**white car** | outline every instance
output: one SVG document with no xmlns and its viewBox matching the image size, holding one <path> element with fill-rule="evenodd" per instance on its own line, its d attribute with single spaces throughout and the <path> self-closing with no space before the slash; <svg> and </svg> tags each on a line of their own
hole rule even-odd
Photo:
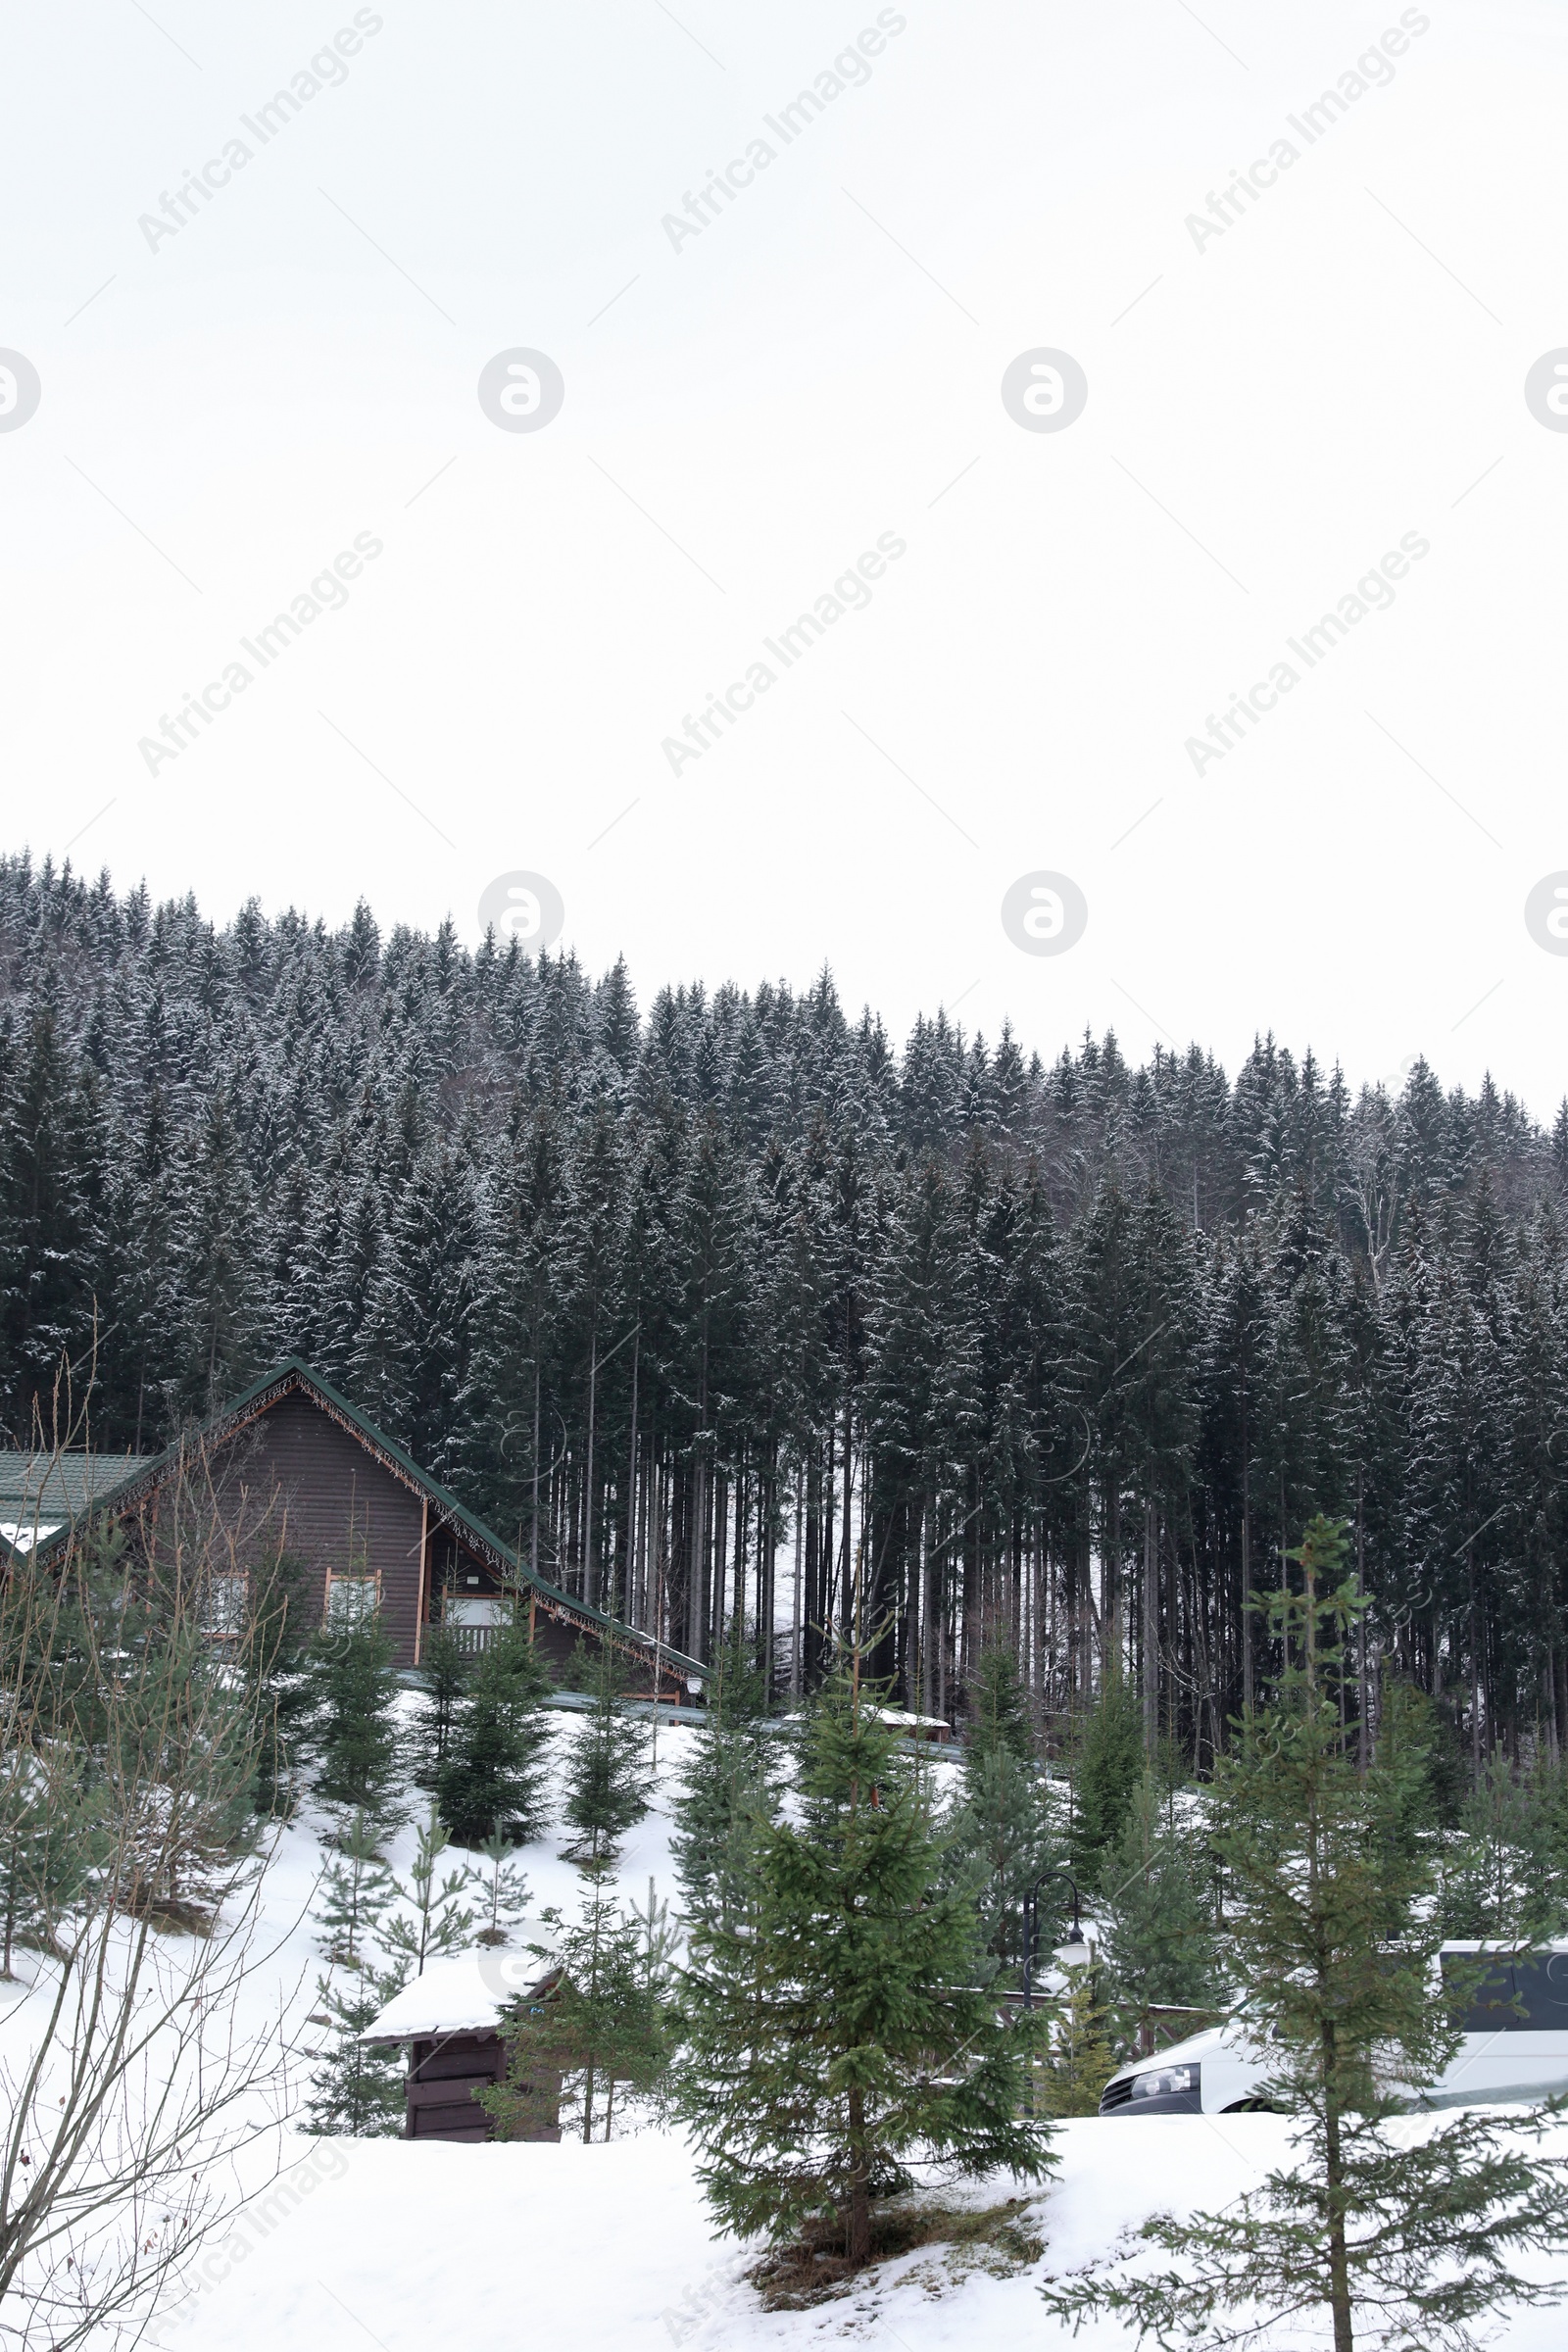
<svg viewBox="0 0 1568 2352">
<path fill-rule="evenodd" d="M 1568 2090 L 1568 1938 L 1517 1953 L 1516 1947 L 1494 1941 L 1451 1941 L 1441 1946 L 1440 1961 L 1446 1978 L 1492 1959 L 1464 2005 L 1461 2041 L 1442 2078 L 1413 2097 L 1412 2104 L 1437 2107 L 1503 2101 L 1531 2102 Z M 1267 2087 L 1272 2070 L 1266 2046 L 1253 2037 L 1244 2017 L 1185 2038 L 1154 2056 L 1130 2062 L 1111 2077 L 1099 2102 L 1101 2116 L 1242 2112 L 1269 2106 Z"/>
</svg>

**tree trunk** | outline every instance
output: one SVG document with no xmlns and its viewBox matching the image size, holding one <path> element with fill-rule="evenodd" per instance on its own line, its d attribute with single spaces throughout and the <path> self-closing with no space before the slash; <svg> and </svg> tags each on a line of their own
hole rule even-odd
<svg viewBox="0 0 1568 2352">
<path fill-rule="evenodd" d="M 795 1553 L 790 1690 L 792 1699 L 798 1701 L 802 1692 L 803 1639 L 803 1556 L 806 1505 L 804 1470 L 798 1466 L 796 1476 L 795 1508 Z"/>
<path fill-rule="evenodd" d="M 852 2163 L 847 2240 L 848 2259 L 858 2268 L 869 2262 L 871 2249 L 870 2229 L 869 2169 L 866 2155 L 864 2094 L 859 2088 L 852 2088 L 849 2094 L 849 2134 Z"/>
<path fill-rule="evenodd" d="M 1363 1613 L 1357 1623 L 1359 1713 L 1357 1747 L 1358 1768 L 1364 1776 L 1370 1765 L 1370 1718 L 1371 1708 L 1366 1617 Z M 1364 1556 L 1365 1552 L 1363 1496 L 1358 1490 L 1356 1508 L 1356 1535 L 1357 1556 L 1356 1586 L 1358 1598 L 1365 1598 Z"/>
<path fill-rule="evenodd" d="M 584 1540 L 584 1596 L 589 1606 L 598 1606 L 598 1584 L 595 1541 L 596 1521 L 594 1487 L 594 1461 L 596 1427 L 597 1339 L 597 1307 L 590 1323 L 589 1340 L 590 1362 L 585 1478 Z"/>
<path fill-rule="evenodd" d="M 929 1717 L 933 1712 L 935 1695 L 934 1645 L 939 1637 L 935 1599 L 937 1572 L 935 1561 L 936 1515 L 934 1497 L 928 1498 L 922 1526 L 924 1551 L 920 1667 L 920 1711 Z"/>
<path fill-rule="evenodd" d="M 635 1622 L 635 1574 L 638 1476 L 638 1431 L 637 1426 L 640 1321 L 633 1338 L 631 1384 L 629 1454 L 626 1494 L 626 1521 L 623 1589 L 619 1596 L 619 1613 L 626 1622 Z M 611 1611 L 614 1615 L 616 1596 L 612 1592 L 610 1596 Z"/>
<path fill-rule="evenodd" d="M 1102 1674 L 1107 1678 L 1122 1668 L 1121 1523 L 1119 1475 L 1114 1475 L 1107 1500 L 1106 1542 L 1102 1567 Z"/>
<path fill-rule="evenodd" d="M 1340 2127 L 1341 2119 L 1337 2088 L 1337 2059 L 1336 2031 L 1332 2020 L 1325 2020 L 1322 2029 L 1322 2053 L 1325 2104 L 1325 2172 L 1326 2213 L 1330 2273 L 1330 2291 L 1335 2352 L 1354 2352 L 1352 2310 L 1346 2237 L 1346 2194 Z"/>
<path fill-rule="evenodd" d="M 1250 1504 L 1247 1469 L 1244 1461 L 1243 1478 L 1243 1500 L 1241 1530 L 1241 1638 L 1244 1715 L 1250 1716 L 1254 1703 L 1254 1671 L 1250 1592 Z"/>
<path fill-rule="evenodd" d="M 536 1298 L 532 1334 L 535 1378 L 533 1387 L 532 1478 L 530 1560 L 531 1573 L 537 1580 L 539 1567 L 540 1464 L 539 1459 L 541 1408 L 541 1370 L 539 1348 L 539 1326 Z"/>
<path fill-rule="evenodd" d="M 1145 1499 L 1142 1630 L 1143 1712 L 1146 1755 L 1152 1760 L 1158 1733 L 1158 1536 L 1155 1506 L 1152 1499 Z"/>
</svg>

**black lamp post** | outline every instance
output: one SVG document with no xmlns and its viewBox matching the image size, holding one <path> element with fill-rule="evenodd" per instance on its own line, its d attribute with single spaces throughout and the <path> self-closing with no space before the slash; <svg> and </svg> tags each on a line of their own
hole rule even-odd
<svg viewBox="0 0 1568 2352">
<path fill-rule="evenodd" d="M 1037 1936 L 1039 1888 L 1050 1880 L 1062 1880 L 1070 1888 L 1072 1900 L 1071 1942 L 1084 1942 L 1080 1921 L 1081 1894 L 1070 1872 L 1063 1868 L 1057 1867 L 1041 1873 L 1029 1887 L 1024 1899 L 1024 1936 L 1023 2002 L 1026 2012 L 1034 2008 L 1033 1975 Z"/>
</svg>

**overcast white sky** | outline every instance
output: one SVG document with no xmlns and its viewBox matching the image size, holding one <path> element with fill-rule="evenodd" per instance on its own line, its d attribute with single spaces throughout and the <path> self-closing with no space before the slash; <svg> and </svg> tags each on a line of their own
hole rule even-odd
<svg viewBox="0 0 1568 2352">
<path fill-rule="evenodd" d="M 342 920 L 363 893 L 381 917 L 479 931 L 479 897 L 498 874 L 541 871 L 564 900 L 564 938 L 595 970 L 625 951 L 643 1002 L 667 978 L 808 981 L 827 959 L 851 1007 L 870 999 L 898 1036 L 941 1000 L 993 1039 L 1004 1015 L 1041 1052 L 1112 1023 L 1131 1054 L 1197 1036 L 1233 1065 L 1261 1027 L 1375 1080 L 1424 1052 L 1449 1083 L 1492 1071 L 1544 1116 L 1564 1091 L 1567 963 L 1526 933 L 1526 893 L 1568 863 L 1561 721 L 1567 437 L 1530 413 L 1526 372 L 1568 340 L 1563 155 L 1568 31 L 1561 6 L 1131 0 L 1125 5 L 608 0 L 379 2 L 55 0 L 7 17 L 0 88 L 7 256 L 0 339 L 38 370 L 37 413 L 0 437 L 6 690 L 0 705 L 1 839 L 229 913 L 248 896 Z M 564 377 L 562 412 L 541 431 L 501 431 L 479 406 L 480 369 L 512 348 L 545 352 Z M 1077 882 L 1089 924 L 1067 955 L 1020 954 L 1000 919 L 1008 885 L 1040 869 Z M 1039 347 L 1069 353 L 1088 380 L 1085 412 L 1063 431 L 1025 431 L 1003 406 L 1003 371 Z M 763 647 L 886 536 L 906 550 L 790 668 Z M 382 550 L 266 668 L 241 648 L 361 537 Z M 1428 549 L 1312 667 L 1287 649 L 1404 540 Z M 678 775 L 662 745 L 759 661 L 776 681 Z M 1283 661 L 1299 681 L 1200 775 L 1186 744 Z M 237 661 L 252 679 L 180 754 L 150 764 L 139 744 Z M 760 138 L 774 154 L 700 232 L 674 240 L 663 220 Z M 882 46 L 788 143 L 768 123 L 882 18 Z M 1198 241 L 1188 220 L 1284 139 L 1298 152 L 1221 232 Z M 216 191 L 172 234 L 141 225 L 214 158 Z M 242 122 L 302 74 L 326 84 L 265 141 Z M 1347 75 L 1368 85 L 1311 141 L 1290 124 Z"/>
</svg>

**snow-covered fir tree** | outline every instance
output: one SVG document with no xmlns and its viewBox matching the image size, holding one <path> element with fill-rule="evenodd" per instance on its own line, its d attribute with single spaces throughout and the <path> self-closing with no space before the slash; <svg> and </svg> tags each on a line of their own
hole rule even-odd
<svg viewBox="0 0 1568 2352">
<path fill-rule="evenodd" d="M 1016 1644 L 1034 1729 L 1056 1759 L 1119 1672 L 1144 1744 L 1205 1774 L 1281 1672 L 1256 1597 L 1281 1589 L 1294 1531 L 1318 1508 L 1349 1519 L 1369 1612 L 1349 1709 L 1365 1756 L 1389 1678 L 1423 1689 L 1453 1732 L 1471 1777 L 1568 1753 L 1568 1503 L 1559 1432 L 1568 1392 L 1568 1122 L 1482 1083 L 1466 1092 L 1418 1059 L 1395 1094 L 1261 1037 L 1229 1072 L 1199 1045 L 1131 1066 L 1111 1034 L 1032 1055 L 1010 1032 L 988 1044 L 939 1010 L 897 1046 L 872 1010 L 847 1014 L 826 972 L 808 988 L 677 985 L 640 1008 L 624 964 L 595 978 L 570 956 L 386 926 L 365 906 L 341 926 L 250 904 L 226 917 L 16 855 L 0 862 L 0 1415 L 19 1446 L 52 1427 L 60 1365 L 89 1366 L 92 1443 L 151 1452 L 284 1353 L 302 1352 L 568 1596 L 605 1605 L 709 1668 L 746 1624 L 770 1695 L 813 1687 L 858 1607 L 901 1705 L 958 1723 L 992 1628 Z M 1088 1824 L 1097 1856 L 1121 1820 Z"/>
</svg>

